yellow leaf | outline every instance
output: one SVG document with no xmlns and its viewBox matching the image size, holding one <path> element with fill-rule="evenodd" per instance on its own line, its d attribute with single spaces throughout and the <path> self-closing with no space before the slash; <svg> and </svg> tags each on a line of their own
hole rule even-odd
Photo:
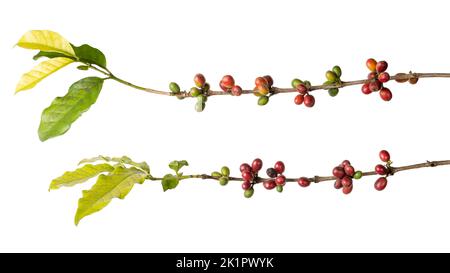
<svg viewBox="0 0 450 273">
<path fill-rule="evenodd" d="M 19 46 L 23 48 L 30 49 L 35 49 L 45 51 L 58 52 L 64 54 L 68 56 L 76 57 L 75 53 L 72 47 L 68 41 L 63 37 L 59 34 L 55 32 L 47 30 L 31 30 L 23 35 L 17 44 Z"/>
<path fill-rule="evenodd" d="M 67 65 L 73 62 L 73 60 L 68 58 L 62 57 L 57 57 L 42 62 L 36 66 L 30 71 L 22 76 L 19 82 L 16 87 L 16 92 L 22 91 L 33 88 L 35 85 L 48 76 Z"/>
</svg>

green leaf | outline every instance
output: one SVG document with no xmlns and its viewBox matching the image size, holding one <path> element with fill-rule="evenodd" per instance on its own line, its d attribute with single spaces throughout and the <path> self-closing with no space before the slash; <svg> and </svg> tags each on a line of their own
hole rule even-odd
<svg viewBox="0 0 450 273">
<path fill-rule="evenodd" d="M 41 117 L 41 121 L 38 132 L 40 140 L 44 141 L 63 134 L 69 130 L 72 123 L 80 117 L 82 113 L 88 110 L 91 105 L 95 103 L 101 90 L 104 80 L 97 77 L 88 77 L 75 82 L 69 89 L 68 93 L 63 97 L 59 97 L 55 98 L 50 106 L 44 110 Z"/>
<path fill-rule="evenodd" d="M 176 188 L 179 183 L 179 178 L 171 174 L 168 174 L 164 176 L 161 182 L 162 184 L 163 190 L 164 192 L 168 190 L 168 189 L 172 189 Z"/>
<path fill-rule="evenodd" d="M 78 47 L 72 45 L 76 55 L 79 59 L 80 61 L 85 62 L 91 64 L 95 64 L 103 68 L 106 68 L 107 64 L 105 55 L 98 49 L 86 44 L 84 44 Z"/>
<path fill-rule="evenodd" d="M 79 165 L 86 163 L 93 163 L 99 161 L 114 162 L 122 164 L 127 164 L 141 169 L 149 174 L 150 174 L 150 169 L 148 165 L 145 161 L 143 162 L 136 162 L 134 161 L 130 158 L 126 156 L 118 157 L 111 157 L 99 155 L 100 156 L 84 159 L 79 162 Z"/>
<path fill-rule="evenodd" d="M 81 219 L 89 215 L 99 211 L 109 204 L 113 198 L 124 199 L 136 183 L 142 184 L 145 180 L 147 175 L 142 171 L 134 167 L 128 168 L 119 167 L 107 175 L 101 174 L 97 181 L 90 190 L 83 191 L 83 194 L 78 203 L 78 208 L 75 217 L 75 223 L 77 226 Z"/>
<path fill-rule="evenodd" d="M 61 187 L 66 186 L 73 186 L 84 182 L 102 173 L 106 172 L 110 172 L 115 169 L 110 165 L 105 163 L 103 164 L 99 164 L 95 165 L 89 164 L 83 166 L 73 171 L 66 172 L 61 176 L 55 179 L 51 182 L 49 190 L 59 189 Z"/>
<path fill-rule="evenodd" d="M 177 174 L 179 170 L 184 166 L 188 166 L 188 162 L 186 160 L 176 161 L 176 160 L 169 163 L 169 168 L 173 170 L 174 170 Z"/>
<path fill-rule="evenodd" d="M 46 57 L 50 59 L 59 57 L 63 57 L 70 58 L 74 60 L 76 60 L 76 58 L 58 52 L 40 51 L 34 56 L 33 55 L 33 60 L 37 60 L 41 58 L 42 57 Z"/>
</svg>

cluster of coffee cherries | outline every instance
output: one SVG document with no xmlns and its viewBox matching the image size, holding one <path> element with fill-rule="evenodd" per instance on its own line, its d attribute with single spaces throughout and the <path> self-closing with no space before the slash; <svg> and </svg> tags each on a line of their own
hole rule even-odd
<svg viewBox="0 0 450 273">
<path fill-rule="evenodd" d="M 366 83 L 362 87 L 362 92 L 367 95 L 373 92 L 378 92 L 382 100 L 386 101 L 390 101 L 392 98 L 392 92 L 387 88 L 382 85 L 390 80 L 390 75 L 386 71 L 388 67 L 388 63 L 385 61 L 378 61 L 378 63 L 375 59 L 371 58 L 366 61 L 366 65 L 370 72 L 368 75 L 368 79 Z"/>
<path fill-rule="evenodd" d="M 238 85 L 235 84 L 235 80 L 234 79 L 231 75 L 224 75 L 219 84 L 220 88 L 225 92 L 232 92 L 230 93 L 234 96 L 240 96 L 242 93 L 242 88 Z"/>
<path fill-rule="evenodd" d="M 383 150 L 379 152 L 379 156 L 382 162 L 385 162 L 386 165 L 378 164 L 375 167 L 375 171 L 377 174 L 383 176 L 378 178 L 375 182 L 374 186 L 376 190 L 381 191 L 385 189 L 387 185 L 387 177 L 390 173 L 390 166 L 392 163 L 389 152 L 385 150 Z"/>
<path fill-rule="evenodd" d="M 337 189 L 342 189 L 343 194 L 348 194 L 352 192 L 353 188 L 353 179 L 359 179 L 362 177 L 363 173 L 360 171 L 355 171 L 355 169 L 351 164 L 349 160 L 344 160 L 342 163 L 337 166 L 333 168 L 332 173 L 335 178 L 336 176 L 336 180 L 333 186 Z"/>
<path fill-rule="evenodd" d="M 258 105 L 262 106 L 267 104 L 269 101 L 269 99 L 272 87 L 274 82 L 272 77 L 268 75 L 264 75 L 266 76 L 258 77 L 255 80 L 255 86 L 253 90 L 253 94 L 258 97 Z"/>
<path fill-rule="evenodd" d="M 266 189 L 271 190 L 275 188 L 278 192 L 282 192 L 284 187 L 286 183 L 286 178 L 283 174 L 285 170 L 285 166 L 283 162 L 281 161 L 277 161 L 274 165 L 274 167 L 268 168 L 266 171 L 266 173 L 270 179 L 263 182 L 263 185 Z"/>
<path fill-rule="evenodd" d="M 297 78 L 296 78 L 291 81 L 291 86 L 299 92 L 299 93 L 294 99 L 294 104 L 299 105 L 303 104 L 307 107 L 313 107 L 315 103 L 315 99 L 311 94 L 310 96 L 309 91 L 311 87 L 311 83 L 308 81 L 303 81 Z"/>
<path fill-rule="evenodd" d="M 227 185 L 229 181 L 230 170 L 227 166 L 223 166 L 220 171 L 221 172 L 212 172 L 211 176 L 219 181 L 219 184 L 223 186 Z"/>
<path fill-rule="evenodd" d="M 326 79 L 327 79 L 324 83 L 324 85 L 339 84 L 343 83 L 342 82 L 340 78 L 342 74 L 342 71 L 340 67 L 336 65 L 336 66 L 333 67 L 332 70 L 328 70 L 325 74 Z M 332 89 L 328 89 L 328 93 L 331 97 L 335 97 L 339 92 L 339 89 L 337 88 L 330 88 Z"/>
</svg>

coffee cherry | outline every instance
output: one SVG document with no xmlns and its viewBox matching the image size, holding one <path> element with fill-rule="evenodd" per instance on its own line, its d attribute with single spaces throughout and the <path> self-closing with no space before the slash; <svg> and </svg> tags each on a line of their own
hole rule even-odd
<svg viewBox="0 0 450 273">
<path fill-rule="evenodd" d="M 262 77 L 257 77 L 255 80 L 255 85 L 258 86 L 269 86 L 268 80 L 266 78 Z"/>
<path fill-rule="evenodd" d="M 269 101 L 269 97 L 267 96 L 261 96 L 258 100 L 258 105 L 262 106 L 266 105 Z"/>
<path fill-rule="evenodd" d="M 341 180 L 341 179 L 338 178 L 338 180 L 337 178 L 334 184 L 334 188 L 336 189 L 339 189 L 343 187 Z"/>
<path fill-rule="evenodd" d="M 345 172 L 343 167 L 338 167 L 340 166 L 336 167 L 332 170 L 333 176 L 334 176 L 340 179 L 344 177 L 345 176 Z"/>
<path fill-rule="evenodd" d="M 224 92 L 228 92 L 230 90 L 224 85 L 223 81 L 222 83 L 221 81 L 219 85 L 220 87 Z"/>
<path fill-rule="evenodd" d="M 223 166 L 221 169 L 221 174 L 224 176 L 228 177 L 230 174 L 230 170 L 227 166 Z"/>
<path fill-rule="evenodd" d="M 328 90 L 328 94 L 332 97 L 334 97 L 339 93 L 339 89 L 337 88 L 332 88 Z"/>
<path fill-rule="evenodd" d="M 302 187 L 308 187 L 310 184 L 311 183 L 308 178 L 304 177 L 300 177 L 302 178 L 299 178 L 297 182 L 298 182 L 298 184 Z"/>
<path fill-rule="evenodd" d="M 362 93 L 367 95 L 373 92 L 370 90 L 369 83 L 364 83 L 366 84 L 363 84 L 361 89 Z"/>
<path fill-rule="evenodd" d="M 204 75 L 199 73 L 194 76 L 194 82 L 196 86 L 200 88 L 204 86 L 206 82 L 206 80 L 204 76 Z"/>
<path fill-rule="evenodd" d="M 379 191 L 381 191 L 385 189 L 387 185 L 387 179 L 385 177 L 381 177 L 377 179 L 374 185 L 375 189 Z"/>
<path fill-rule="evenodd" d="M 353 176 L 355 174 L 355 170 L 353 166 L 349 165 L 346 165 L 344 168 L 345 174 L 349 176 Z"/>
<path fill-rule="evenodd" d="M 228 90 L 232 88 L 235 84 L 234 78 L 230 75 L 226 75 L 222 78 L 221 83 L 227 90 Z"/>
<path fill-rule="evenodd" d="M 378 79 L 381 83 L 385 83 L 389 81 L 390 80 L 390 76 L 387 72 L 383 72 L 378 75 Z"/>
<path fill-rule="evenodd" d="M 294 103 L 297 105 L 301 105 L 303 103 L 304 99 L 304 95 L 300 94 L 298 94 L 294 99 Z"/>
<path fill-rule="evenodd" d="M 395 79 L 396 82 L 400 83 L 404 83 L 408 81 L 407 74 L 403 73 L 398 73 L 394 76 L 398 77 L 402 77 L 399 79 Z"/>
<path fill-rule="evenodd" d="M 385 101 L 390 101 L 392 98 L 392 92 L 387 88 L 383 87 L 380 91 L 379 96 L 380 94 L 381 99 Z"/>
<path fill-rule="evenodd" d="M 201 90 L 195 87 L 192 87 L 190 90 L 190 94 L 192 97 L 196 97 L 200 95 L 201 94 Z"/>
<path fill-rule="evenodd" d="M 334 82 L 336 81 L 338 77 L 337 77 L 336 73 L 335 73 L 332 71 L 327 71 L 325 75 L 327 80 L 330 81 Z"/>
<path fill-rule="evenodd" d="M 243 191 L 244 190 L 247 190 L 251 188 L 251 183 L 248 181 L 244 181 L 241 186 L 242 186 Z"/>
<path fill-rule="evenodd" d="M 381 89 L 382 85 L 382 83 L 381 82 L 377 80 L 374 80 L 369 83 L 369 89 L 373 92 L 379 91 Z"/>
<path fill-rule="evenodd" d="M 360 171 L 356 171 L 353 176 L 354 179 L 359 179 L 362 177 L 363 173 Z"/>
<path fill-rule="evenodd" d="M 259 94 L 265 95 L 269 94 L 270 90 L 267 85 L 258 85 L 257 84 L 256 89 Z"/>
<path fill-rule="evenodd" d="M 277 191 L 277 192 L 281 193 L 282 192 L 284 187 L 281 185 L 277 185 L 276 189 Z"/>
<path fill-rule="evenodd" d="M 304 96 L 304 105 L 307 107 L 313 107 L 315 103 L 315 98 L 311 95 L 308 94 Z"/>
<path fill-rule="evenodd" d="M 385 166 L 384 166 L 380 164 L 379 164 L 375 166 L 375 172 L 379 175 L 386 175 L 388 172 Z"/>
<path fill-rule="evenodd" d="M 348 177 L 350 176 L 346 176 L 342 178 L 341 181 L 341 182 L 344 187 L 348 187 L 352 186 L 352 182 L 353 184 L 352 178 Z"/>
<path fill-rule="evenodd" d="M 211 176 L 215 178 L 219 178 L 222 177 L 222 174 L 219 172 L 212 172 Z"/>
<path fill-rule="evenodd" d="M 410 84 L 416 84 L 417 83 L 419 79 L 416 77 L 412 77 L 414 78 L 411 78 L 408 80 Z"/>
<path fill-rule="evenodd" d="M 374 72 L 376 71 L 377 61 L 372 58 L 371 58 L 367 60 L 366 63 L 367 68 L 371 71 Z"/>
<path fill-rule="evenodd" d="M 302 94 L 306 94 L 307 92 L 307 87 L 303 84 L 298 84 L 296 88 L 299 93 Z"/>
<path fill-rule="evenodd" d="M 195 105 L 195 111 L 198 112 L 202 112 L 204 109 L 206 105 L 204 102 L 200 102 L 198 101 Z"/>
<path fill-rule="evenodd" d="M 245 181 L 252 181 L 254 177 L 252 172 L 246 171 L 245 171 L 241 173 L 242 177 L 244 180 Z"/>
<path fill-rule="evenodd" d="M 298 85 L 304 83 L 299 79 L 293 79 L 291 82 L 291 86 L 296 89 Z"/>
<path fill-rule="evenodd" d="M 171 82 L 169 85 L 169 90 L 173 93 L 178 93 L 180 92 L 180 88 L 178 84 L 174 82 Z"/>
<path fill-rule="evenodd" d="M 367 77 L 369 80 L 372 80 L 377 78 L 378 76 L 379 75 L 375 72 L 370 72 Z"/>
<path fill-rule="evenodd" d="M 272 86 L 274 82 L 273 79 L 270 75 L 267 75 L 263 76 L 264 80 L 265 78 L 267 82 L 269 87 L 273 87 Z"/>
<path fill-rule="evenodd" d="M 281 161 L 277 161 L 274 166 L 275 171 L 279 174 L 282 174 L 285 170 L 285 166 L 283 162 Z"/>
<path fill-rule="evenodd" d="M 347 195 L 348 194 L 350 194 L 351 193 L 353 189 L 353 185 L 352 185 L 348 187 L 343 186 L 345 187 L 342 188 L 342 192 Z"/>
<path fill-rule="evenodd" d="M 342 71 L 340 67 L 336 65 L 336 66 L 333 67 L 332 70 L 337 76 L 339 78 L 341 77 L 342 73 Z"/>
<path fill-rule="evenodd" d="M 381 150 L 379 153 L 379 158 L 380 156 L 381 161 L 386 162 L 390 161 L 390 156 L 389 152 L 385 150 Z"/>
<path fill-rule="evenodd" d="M 268 177 L 273 178 L 277 177 L 278 173 L 277 172 L 274 168 L 269 168 L 266 171 L 266 175 L 267 173 Z"/>
<path fill-rule="evenodd" d="M 258 172 L 262 168 L 263 164 L 262 160 L 258 158 L 256 159 L 252 162 L 252 169 L 254 173 Z"/>
<path fill-rule="evenodd" d="M 263 182 L 264 189 L 265 188 L 269 190 L 272 190 L 273 189 L 277 186 L 274 180 L 267 180 Z"/>
<path fill-rule="evenodd" d="M 250 188 L 246 190 L 245 189 L 244 194 L 245 198 L 250 198 L 252 197 L 254 193 L 254 189 L 252 188 Z"/>
<path fill-rule="evenodd" d="M 220 185 L 224 186 L 228 184 L 229 180 L 227 177 L 223 177 L 219 178 L 219 181 Z"/>
<path fill-rule="evenodd" d="M 345 167 L 347 165 L 351 165 L 350 161 L 348 160 L 343 160 L 341 164 L 342 167 Z"/>
<path fill-rule="evenodd" d="M 283 187 L 286 183 L 286 177 L 283 175 L 279 175 L 281 176 L 276 177 L 275 182 L 278 185 L 282 185 Z"/>
<path fill-rule="evenodd" d="M 381 73 L 387 70 L 388 66 L 388 63 L 385 61 L 379 61 L 378 63 L 377 61 L 376 67 L 376 71 L 379 73 Z"/>
<path fill-rule="evenodd" d="M 231 92 L 233 96 L 240 96 L 242 93 L 242 89 L 239 85 L 235 85 L 231 88 Z"/>
<path fill-rule="evenodd" d="M 245 163 L 244 163 L 240 165 L 240 169 L 241 173 L 244 172 L 251 172 L 252 169 L 251 168 L 249 164 Z"/>
</svg>

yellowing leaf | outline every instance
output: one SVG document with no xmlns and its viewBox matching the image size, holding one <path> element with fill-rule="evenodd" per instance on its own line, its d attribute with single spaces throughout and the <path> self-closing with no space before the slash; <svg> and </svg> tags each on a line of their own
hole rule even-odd
<svg viewBox="0 0 450 273">
<path fill-rule="evenodd" d="M 68 41 L 63 37 L 59 34 L 55 32 L 47 30 L 31 30 L 23 35 L 17 44 L 19 46 L 23 48 L 30 49 L 35 49 L 44 51 L 57 52 L 62 53 L 68 56 L 76 57 L 75 53 L 72 47 Z"/>
<path fill-rule="evenodd" d="M 133 167 L 131 168 L 117 167 L 114 171 L 107 175 L 100 175 L 96 183 L 91 189 L 83 192 L 82 198 L 79 199 L 77 211 L 75 217 L 75 224 L 78 225 L 79 221 L 83 218 L 102 209 L 109 204 L 112 199 L 115 198 L 123 199 L 131 190 L 135 183 L 143 183 L 148 175 L 141 170 Z"/>
<path fill-rule="evenodd" d="M 68 58 L 62 57 L 57 57 L 52 59 L 46 60 L 42 62 L 36 66 L 30 71 L 22 76 L 19 82 L 16 87 L 16 92 L 27 90 L 32 88 L 38 83 L 45 78 L 58 70 L 73 62 L 73 60 Z"/>
<path fill-rule="evenodd" d="M 110 172 L 115 169 L 110 165 L 105 163 L 103 164 L 99 164 L 95 165 L 89 164 L 83 166 L 73 171 L 66 172 L 61 176 L 53 180 L 50 185 L 50 190 L 59 188 L 63 186 L 73 186 L 84 182 L 102 173 L 106 172 Z"/>
</svg>

